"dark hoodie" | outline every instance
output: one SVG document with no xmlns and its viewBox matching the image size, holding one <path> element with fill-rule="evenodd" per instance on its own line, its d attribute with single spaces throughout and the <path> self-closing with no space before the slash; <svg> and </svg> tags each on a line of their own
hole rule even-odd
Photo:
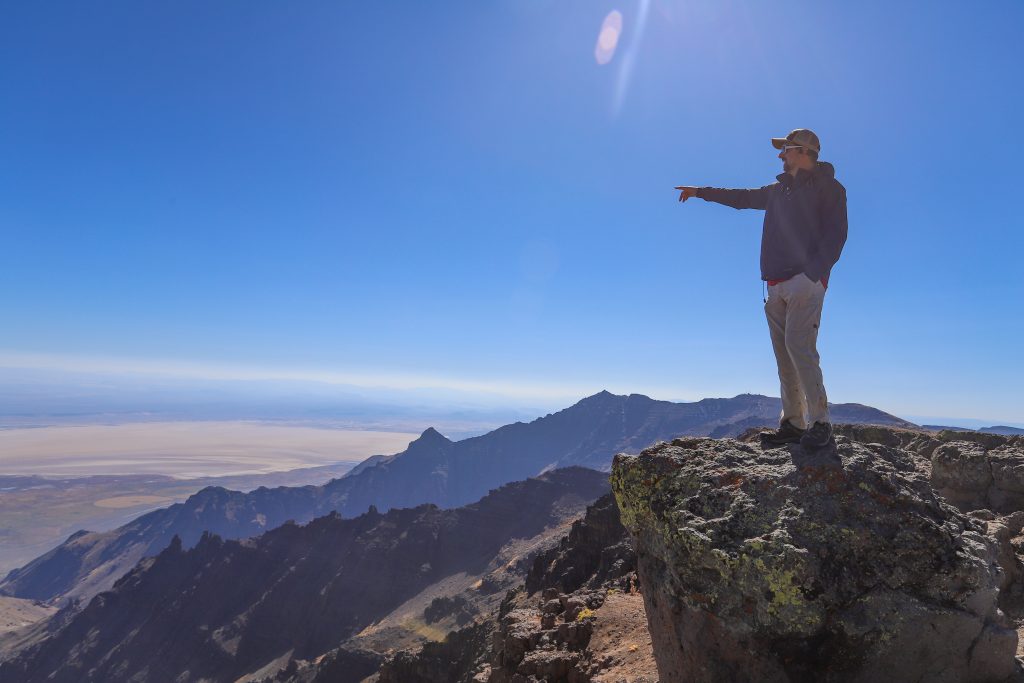
<svg viewBox="0 0 1024 683">
<path fill-rule="evenodd" d="M 847 238 L 848 223 L 845 188 L 835 179 L 833 166 L 827 162 L 817 162 L 814 171 L 799 170 L 795 177 L 786 172 L 777 176 L 778 182 L 756 189 L 727 189 L 704 187 L 698 189 L 697 196 L 705 200 L 720 203 L 738 209 L 765 209 L 760 258 L 762 280 L 785 280 L 802 272 L 812 281 L 827 280 L 831 269 L 838 260 Z"/>
</svg>

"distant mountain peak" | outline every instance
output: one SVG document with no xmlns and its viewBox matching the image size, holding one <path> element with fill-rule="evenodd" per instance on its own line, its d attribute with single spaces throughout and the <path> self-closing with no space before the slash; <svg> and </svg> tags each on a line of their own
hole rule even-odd
<svg viewBox="0 0 1024 683">
<path fill-rule="evenodd" d="M 625 396 L 620 396 L 612 393 L 607 390 L 603 390 L 580 400 L 577 404 L 605 403 L 614 400 L 626 398 Z"/>
<path fill-rule="evenodd" d="M 433 427 L 428 427 L 418 438 L 414 443 L 422 444 L 426 445 L 435 443 L 440 444 L 451 444 L 453 442 L 439 432 Z"/>
</svg>

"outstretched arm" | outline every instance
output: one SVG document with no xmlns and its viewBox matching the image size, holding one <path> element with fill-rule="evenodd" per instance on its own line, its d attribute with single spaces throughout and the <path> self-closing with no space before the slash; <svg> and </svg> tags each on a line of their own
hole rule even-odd
<svg viewBox="0 0 1024 683">
<path fill-rule="evenodd" d="M 674 188 L 680 191 L 679 201 L 683 202 L 692 197 L 696 197 L 728 206 L 738 209 L 766 209 L 771 186 L 766 186 L 754 189 L 727 189 L 707 187 L 679 186 Z"/>
</svg>

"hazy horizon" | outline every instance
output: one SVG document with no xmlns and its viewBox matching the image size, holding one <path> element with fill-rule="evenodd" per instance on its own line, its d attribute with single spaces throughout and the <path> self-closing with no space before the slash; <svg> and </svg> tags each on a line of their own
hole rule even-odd
<svg viewBox="0 0 1024 683">
<path fill-rule="evenodd" d="M 40 368 L 0 368 L 0 429 L 24 427 L 119 424 L 142 422 L 218 422 L 243 421 L 320 428 L 418 433 L 431 426 L 454 439 L 481 434 L 511 422 L 528 421 L 565 408 L 598 391 L 607 390 L 617 394 L 643 394 L 660 401 L 692 402 L 707 398 L 729 398 L 737 394 L 690 397 L 666 396 L 650 391 L 613 387 L 578 388 L 579 393 L 559 396 L 538 391 L 532 396 L 520 385 L 516 393 L 502 395 L 500 385 L 486 390 L 465 383 L 436 386 L 363 386 L 328 377 L 317 379 L 284 373 L 223 373 L 218 377 L 205 377 L 198 368 L 160 373 L 96 367 L 75 372 L 66 367 Z M 1023 422 L 974 415 L 942 416 L 901 412 L 883 404 L 871 406 L 915 423 L 979 428 L 1001 425 L 1024 428 Z"/>
</svg>

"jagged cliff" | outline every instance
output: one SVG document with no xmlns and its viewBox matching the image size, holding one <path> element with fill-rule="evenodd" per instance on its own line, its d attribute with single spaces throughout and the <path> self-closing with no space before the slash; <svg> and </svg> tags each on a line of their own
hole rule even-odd
<svg viewBox="0 0 1024 683">
<path fill-rule="evenodd" d="M 507 683 L 545 680 L 578 683 L 653 683 L 656 679 L 649 635 L 636 582 L 636 558 L 629 535 L 620 522 L 618 509 L 611 495 L 606 495 L 589 507 L 584 517 L 574 522 L 559 544 L 537 555 L 523 585 L 509 592 L 495 614 L 487 615 L 470 626 L 448 634 L 442 642 L 426 644 L 419 652 L 399 653 L 384 662 L 379 673 L 379 683 Z M 330 681 L 326 676 L 306 680 Z"/>
<path fill-rule="evenodd" d="M 764 451 L 757 444 L 730 440 L 682 439 L 647 449 L 639 457 L 618 456 L 612 469 L 613 491 L 637 546 L 639 576 L 662 681 L 1000 681 L 1016 674 L 1017 633 L 997 603 L 1000 587 L 1006 588 L 1004 566 L 1018 562 L 1011 551 L 1008 558 L 985 514 L 965 515 L 932 488 L 963 501 L 965 487 L 976 492 L 970 503 L 1014 506 L 1015 473 L 1024 466 L 1024 449 L 1007 438 L 850 427 L 839 430 L 867 444 L 839 435 L 837 452 L 808 454 L 798 446 Z M 976 474 L 964 487 L 958 477 L 965 469 Z"/>
<path fill-rule="evenodd" d="M 430 505 L 381 513 L 374 509 L 352 520 L 332 514 L 302 526 L 287 524 L 250 541 L 238 542 L 207 535 L 189 551 L 177 539 L 158 556 L 143 561 L 108 592 L 100 594 L 79 613 L 68 610 L 61 626 L 45 641 L 0 666 L 0 681 L 6 683 L 107 681 L 230 681 L 262 671 L 269 675 L 296 660 L 311 660 L 327 653 L 426 588 L 446 578 L 481 571 L 509 539 L 532 537 L 608 490 L 604 473 L 573 467 L 499 488 L 472 505 L 446 511 Z M 348 671 L 362 665 L 371 674 L 381 657 L 347 649 L 335 652 L 332 659 Z"/>
</svg>

